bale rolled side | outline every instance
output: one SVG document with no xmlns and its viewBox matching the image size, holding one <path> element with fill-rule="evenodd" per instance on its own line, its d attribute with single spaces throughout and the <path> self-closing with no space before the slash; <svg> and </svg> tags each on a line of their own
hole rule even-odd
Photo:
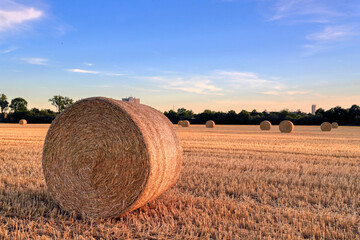
<svg viewBox="0 0 360 240">
<path fill-rule="evenodd" d="M 279 128 L 280 132 L 285 133 L 291 133 L 294 129 L 294 125 L 291 121 L 287 120 L 282 121 L 279 125 Z"/>
<path fill-rule="evenodd" d="M 208 120 L 205 125 L 206 125 L 206 128 L 214 128 L 215 126 L 215 122 L 212 120 Z"/>
<path fill-rule="evenodd" d="M 182 150 L 176 133 L 170 121 L 160 112 L 148 106 L 99 97 L 81 100 L 70 106 L 54 120 L 47 133 L 43 151 L 43 171 L 50 195 L 64 208 L 69 211 L 74 211 L 88 217 L 116 217 L 140 207 L 158 196 L 175 184 L 179 176 L 182 160 Z"/>
<path fill-rule="evenodd" d="M 332 127 L 332 124 L 328 122 L 323 122 L 320 127 L 321 129 L 321 131 L 331 131 Z"/>
<path fill-rule="evenodd" d="M 263 120 L 260 124 L 260 129 L 263 130 L 270 130 L 272 126 L 271 122 L 266 120 L 264 122 Z"/>
<path fill-rule="evenodd" d="M 188 120 L 184 120 L 181 122 L 181 126 L 184 127 L 189 127 L 190 126 L 190 122 Z"/>
<path fill-rule="evenodd" d="M 19 122 L 20 125 L 27 125 L 27 120 L 25 119 L 21 119 Z"/>
</svg>

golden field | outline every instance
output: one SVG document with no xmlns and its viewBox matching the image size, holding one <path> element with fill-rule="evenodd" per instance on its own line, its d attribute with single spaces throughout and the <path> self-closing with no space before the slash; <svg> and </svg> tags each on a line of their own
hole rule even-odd
<svg viewBox="0 0 360 240">
<path fill-rule="evenodd" d="M 188 128 L 184 128 L 174 125 L 178 132 L 184 152 L 183 170 L 177 184 L 158 199 L 118 219 L 85 219 L 62 210 L 48 195 L 42 172 L 41 159 L 43 142 L 49 125 L 29 125 L 23 126 L 0 123 L 0 239 L 52 239 L 56 238 L 99 239 L 262 239 L 360 239 L 360 127 L 341 127 L 330 132 L 321 132 L 319 126 L 295 126 L 295 132 L 291 134 L 281 134 L 275 125 L 271 131 L 260 131 L 258 126 L 217 126 L 213 129 L 208 129 L 201 125 L 193 125 Z"/>
</svg>

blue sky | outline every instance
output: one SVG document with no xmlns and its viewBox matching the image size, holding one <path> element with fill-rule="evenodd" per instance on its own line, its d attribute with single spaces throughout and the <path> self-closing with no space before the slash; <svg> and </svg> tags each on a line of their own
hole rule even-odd
<svg viewBox="0 0 360 240">
<path fill-rule="evenodd" d="M 52 108 L 48 100 L 51 96 L 59 94 L 77 99 L 93 96 L 105 96 L 119 99 L 126 96 L 140 97 L 142 102 L 163 111 L 175 108 L 184 107 L 198 112 L 207 109 L 227 111 L 233 109 L 238 111 L 242 109 L 273 110 L 284 109 L 310 111 L 311 103 L 326 109 L 338 105 L 345 107 L 360 103 L 360 2 L 355 0 L 185 0 L 60 1 L 40 0 L 24 1 L 0 0 L 0 93 L 5 93 L 10 98 L 21 96 L 28 100 L 29 107 Z"/>
</svg>

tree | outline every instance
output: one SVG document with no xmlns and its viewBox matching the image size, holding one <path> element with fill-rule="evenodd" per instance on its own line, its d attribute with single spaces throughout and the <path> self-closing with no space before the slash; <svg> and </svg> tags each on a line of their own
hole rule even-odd
<svg viewBox="0 0 360 240">
<path fill-rule="evenodd" d="M 66 97 L 61 96 L 59 95 L 55 95 L 57 96 L 53 96 L 53 98 L 49 99 L 49 102 L 57 108 L 58 112 L 62 112 L 64 110 L 73 103 L 73 99 Z"/>
<path fill-rule="evenodd" d="M 240 123 L 247 123 L 250 118 L 250 113 L 248 111 L 244 110 L 243 110 L 238 114 L 239 120 L 240 118 Z"/>
<path fill-rule="evenodd" d="M 1 94 L 0 97 L 0 103 L 1 113 L 5 113 L 4 112 L 7 108 L 9 104 L 9 102 L 7 100 L 7 96 L 5 94 Z"/>
<path fill-rule="evenodd" d="M 27 106 L 28 102 L 23 98 L 19 97 L 17 98 L 15 98 L 11 100 L 11 103 L 9 107 L 15 112 L 23 112 L 27 111 Z"/>
<path fill-rule="evenodd" d="M 194 114 L 192 110 L 188 110 L 184 108 L 179 108 L 177 111 L 177 112 L 179 119 L 183 120 L 188 119 L 189 119 L 193 118 Z"/>
</svg>

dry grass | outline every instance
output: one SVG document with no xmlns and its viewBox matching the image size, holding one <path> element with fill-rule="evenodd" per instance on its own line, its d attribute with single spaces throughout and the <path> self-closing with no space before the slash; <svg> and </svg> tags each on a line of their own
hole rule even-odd
<svg viewBox="0 0 360 240">
<path fill-rule="evenodd" d="M 210 238 L 217 239 L 299 239 L 303 238 L 318 239 L 360 239 L 360 127 L 342 127 L 338 130 L 325 135 L 320 131 L 318 126 L 308 127 L 297 126 L 292 135 L 281 134 L 277 128 L 266 132 L 260 131 L 258 126 L 219 126 L 210 130 L 201 125 L 177 129 L 184 151 L 183 169 L 178 184 L 156 200 L 116 220 L 84 219 L 62 210 L 52 201 L 47 192 L 41 166 L 41 151 L 48 125 L 28 125 L 24 126 L 0 124 L 0 238 L 45 238 L 109 239 L 113 238 L 178 239 Z"/>
</svg>

